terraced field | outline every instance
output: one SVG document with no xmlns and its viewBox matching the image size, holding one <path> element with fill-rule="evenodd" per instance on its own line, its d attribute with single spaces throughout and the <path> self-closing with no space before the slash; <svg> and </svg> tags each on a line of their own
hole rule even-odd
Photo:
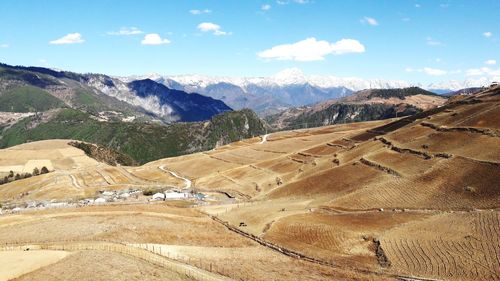
<svg viewBox="0 0 500 281">
<path fill-rule="evenodd" d="M 490 280 L 496 280 L 500 273 L 498 265 L 500 252 L 499 247 L 499 216 L 498 212 L 489 211 L 470 214 L 448 214 L 432 217 L 405 229 L 397 229 L 393 231 L 389 231 L 382 237 L 382 245 L 389 259 L 394 261 L 399 272 L 409 272 L 413 275 L 422 275 L 437 278 L 443 278 L 451 280 L 475 280 L 479 279 Z M 420 236 L 413 239 L 410 234 L 418 228 Z"/>
</svg>

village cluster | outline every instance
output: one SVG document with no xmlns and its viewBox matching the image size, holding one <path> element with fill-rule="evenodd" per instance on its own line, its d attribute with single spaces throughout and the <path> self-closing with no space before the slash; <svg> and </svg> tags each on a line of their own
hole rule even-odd
<svg viewBox="0 0 500 281">
<path fill-rule="evenodd" d="M 110 191 L 102 190 L 96 198 L 87 198 L 75 201 L 63 201 L 54 199 L 50 200 L 34 201 L 30 201 L 20 204 L 11 203 L 13 204 L 0 205 L 0 215 L 5 214 L 12 214 L 25 211 L 51 209 L 56 208 L 83 207 L 83 206 L 98 205 L 130 202 L 141 202 L 139 203 L 173 200 L 190 200 L 195 201 L 197 205 L 203 204 L 208 197 L 204 194 L 195 192 L 190 189 L 179 190 L 177 189 L 169 189 L 162 192 L 158 191 L 151 195 L 145 191 L 137 189 L 128 189 L 124 190 L 112 190 Z"/>
</svg>

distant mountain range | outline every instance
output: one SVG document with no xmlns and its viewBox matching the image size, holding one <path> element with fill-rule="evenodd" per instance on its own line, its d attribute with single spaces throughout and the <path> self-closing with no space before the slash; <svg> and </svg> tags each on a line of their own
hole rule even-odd
<svg viewBox="0 0 500 281">
<path fill-rule="evenodd" d="M 488 79 L 482 79 L 459 81 L 450 81 L 425 85 L 399 80 L 365 79 L 355 78 L 341 78 L 333 76 L 305 75 L 299 69 L 294 68 L 283 71 L 269 77 L 255 77 L 243 78 L 190 75 L 165 76 L 154 74 L 119 78 L 124 81 L 130 81 L 148 78 L 165 85 L 169 88 L 202 94 L 221 100 L 234 109 L 251 108 L 262 116 L 276 113 L 288 108 L 308 105 L 327 100 L 345 97 L 356 91 L 368 89 L 382 89 L 403 88 L 415 86 L 440 94 L 444 94 L 466 88 L 488 86 L 492 81 Z"/>
</svg>

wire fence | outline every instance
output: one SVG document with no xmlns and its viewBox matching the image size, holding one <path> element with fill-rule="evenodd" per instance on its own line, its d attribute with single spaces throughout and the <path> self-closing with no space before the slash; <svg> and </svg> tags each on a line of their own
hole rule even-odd
<svg viewBox="0 0 500 281">
<path fill-rule="evenodd" d="M 197 259 L 180 256 L 169 252 L 159 245 L 149 244 L 129 244 L 106 241 L 95 240 L 93 241 L 68 241 L 46 242 L 27 242 L 5 243 L 0 246 L 0 251 L 20 251 L 43 250 L 76 251 L 84 251 L 93 250 L 113 252 L 134 257 L 164 268 L 182 275 L 194 280 L 206 281 L 219 280 L 234 280 L 230 277 L 231 273 L 231 268 L 218 264 L 206 261 L 202 259 Z"/>
</svg>

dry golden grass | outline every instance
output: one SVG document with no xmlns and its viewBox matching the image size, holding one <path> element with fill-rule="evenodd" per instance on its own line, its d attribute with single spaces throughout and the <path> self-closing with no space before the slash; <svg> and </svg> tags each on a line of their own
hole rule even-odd
<svg viewBox="0 0 500 281">
<path fill-rule="evenodd" d="M 123 206 L 103 207 L 93 207 L 74 209 L 53 210 L 45 212 L 36 212 L 17 215 L 15 221 L 9 220 L 5 222 L 0 220 L 0 243 L 60 241 L 62 240 L 81 241 L 101 240 L 134 243 L 154 243 L 230 247 L 252 245 L 251 241 L 244 239 L 237 235 L 227 231 L 224 227 L 216 223 L 207 217 L 194 214 L 192 209 L 183 209 L 165 206 L 153 208 L 149 208 L 139 205 L 128 205 Z M 171 212 L 167 210 L 183 210 Z"/>
<path fill-rule="evenodd" d="M 422 174 L 404 178 L 392 177 L 385 181 L 375 181 L 363 188 L 332 201 L 331 205 L 346 208 L 366 209 L 373 208 L 420 208 L 441 209 L 445 210 L 455 208 L 461 209 L 484 208 L 498 208 L 498 183 L 499 167 L 494 165 L 473 162 L 467 159 L 453 158 L 439 161 L 433 168 Z"/>
<path fill-rule="evenodd" d="M 274 222 L 264 237 L 268 240 L 313 257 L 345 265 L 376 270 L 380 268 L 376 258 L 373 239 L 378 237 L 383 233 L 388 230 L 410 222 L 419 221 L 429 216 L 425 214 L 409 213 L 400 213 L 394 214 L 374 212 L 347 214 L 325 214 L 316 212 L 289 216 Z"/>
<path fill-rule="evenodd" d="M 450 280 L 497 280 L 500 275 L 498 264 L 498 257 L 500 253 L 499 235 L 500 230 L 498 226 L 500 222 L 498 212 L 478 212 L 480 213 L 462 214 L 453 213 L 433 216 L 425 220 L 389 231 L 383 235 L 381 244 L 390 260 L 394 263 L 393 272 Z M 418 232 L 418 236 L 413 235 Z"/>
<path fill-rule="evenodd" d="M 194 280 L 182 274 L 177 273 L 135 258 L 117 253 L 98 251 L 81 251 L 73 254 L 57 263 L 40 269 L 24 275 L 13 280 L 19 281 L 24 280 L 38 280 L 42 281 L 49 280 L 77 280 L 87 281 L 102 280 L 102 281 L 115 280 Z"/>
<path fill-rule="evenodd" d="M 42 251 L 27 251 L 15 250 L 13 251 L 0 251 L 0 280 L 11 280 L 22 275 L 36 270 L 56 262 L 64 258 L 71 253 L 63 251 L 52 251 L 48 250 Z"/>
<path fill-rule="evenodd" d="M 213 270 L 220 272 L 234 280 L 394 280 L 391 278 L 361 273 L 356 273 L 349 270 L 336 269 L 290 258 L 265 248 L 257 246 L 234 248 L 208 247 L 173 245 L 154 245 L 157 249 L 161 248 L 163 253 L 181 260 L 189 260 L 194 264 L 204 268 L 209 268 L 211 264 Z"/>
</svg>

